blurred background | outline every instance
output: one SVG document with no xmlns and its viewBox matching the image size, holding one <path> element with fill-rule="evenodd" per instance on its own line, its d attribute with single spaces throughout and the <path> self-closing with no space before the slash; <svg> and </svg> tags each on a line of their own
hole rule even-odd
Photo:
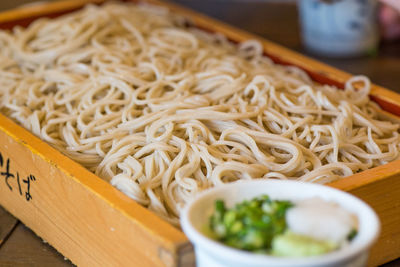
<svg viewBox="0 0 400 267">
<path fill-rule="evenodd" d="M 301 0 L 297 1 L 292 0 L 175 0 L 169 0 L 177 3 L 272 41 L 353 74 L 362 74 L 367 76 L 375 83 L 400 93 L 400 0 L 383 0 L 379 2 L 375 0 L 365 0 L 361 1 L 353 0 Z M 67 261 L 51 247 L 45 244 L 21 223 L 0 207 L 0 266 L 71 266 L 71 262 Z M 39 4 L 36 0 L 0 0 L 0 12 L 23 5 Z M 384 266 L 400 266 L 400 259 Z M 352 2 L 352 6 L 346 6 L 346 2 Z M 307 46 L 301 41 L 307 38 Z M 320 40 L 329 42 L 321 45 Z M 302 21 L 299 14 L 303 14 Z M 323 50 L 328 47 L 328 52 Z"/>
</svg>

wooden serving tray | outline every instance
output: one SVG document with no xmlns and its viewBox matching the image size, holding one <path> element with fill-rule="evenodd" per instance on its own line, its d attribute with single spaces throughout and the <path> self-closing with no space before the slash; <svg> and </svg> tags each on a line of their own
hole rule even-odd
<svg viewBox="0 0 400 267">
<path fill-rule="evenodd" d="M 0 204 L 75 264 L 82 266 L 194 266 L 194 256 L 191 244 L 182 232 L 132 200 L 106 182 L 51 147 L 20 126 L 0 114 Z M 382 224 L 382 232 L 379 240 L 372 250 L 368 265 L 375 266 L 400 257 L 400 160 L 353 175 L 329 185 L 349 192 L 363 199 L 373 207 L 380 217 Z M 235 43 L 250 39 L 257 39 L 263 44 L 266 54 L 278 63 L 297 66 L 307 71 L 312 78 L 316 81 L 341 87 L 351 75 L 306 57 L 263 39 L 205 16 L 170 3 L 162 3 L 156 0 L 148 0 L 147 2 L 168 7 L 175 12 L 188 17 L 199 27 L 207 30 L 223 33 Z M 36 18 L 45 16 L 54 17 L 77 9 L 89 2 L 100 3 L 104 0 L 68 0 L 59 2 L 41 4 L 0 13 L 0 28 L 10 28 L 16 25 L 26 26 Z M 400 115 L 400 95 L 373 84 L 370 96 L 386 111 L 395 115 Z"/>
</svg>

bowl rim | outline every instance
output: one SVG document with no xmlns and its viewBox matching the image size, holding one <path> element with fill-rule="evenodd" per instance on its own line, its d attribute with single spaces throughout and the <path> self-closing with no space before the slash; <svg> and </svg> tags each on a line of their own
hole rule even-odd
<svg viewBox="0 0 400 267">
<path fill-rule="evenodd" d="M 374 210 L 363 201 L 356 197 L 346 192 L 330 187 L 322 185 L 298 181 L 266 179 L 268 180 L 261 180 L 239 181 L 226 184 L 202 191 L 191 201 L 183 208 L 181 215 L 181 225 L 182 229 L 194 246 L 199 246 L 209 253 L 215 255 L 226 255 L 238 262 L 250 262 L 257 265 L 266 264 L 273 264 L 276 266 L 287 266 L 327 264 L 346 260 L 361 254 L 369 248 L 378 238 L 380 231 L 380 223 L 377 215 Z M 309 188 L 311 192 L 319 192 L 316 194 L 310 194 L 310 198 L 316 196 L 321 196 L 325 192 L 330 192 L 329 195 L 336 195 L 346 199 L 355 205 L 360 206 L 369 218 L 369 222 L 373 227 L 368 231 L 362 231 L 365 241 L 361 243 L 352 242 L 347 246 L 338 250 L 329 253 L 316 256 L 304 257 L 280 257 L 263 254 L 259 254 L 230 247 L 208 237 L 200 231 L 195 228 L 190 220 L 190 216 L 195 206 L 199 201 L 203 201 L 212 196 L 220 194 L 226 190 L 230 190 L 239 187 L 265 186 L 269 184 L 276 184 L 276 186 L 297 186 L 300 190 L 304 188 Z"/>
</svg>

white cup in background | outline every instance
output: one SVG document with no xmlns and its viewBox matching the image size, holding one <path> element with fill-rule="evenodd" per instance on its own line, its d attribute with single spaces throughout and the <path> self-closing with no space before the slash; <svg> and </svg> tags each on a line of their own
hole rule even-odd
<svg viewBox="0 0 400 267">
<path fill-rule="evenodd" d="M 299 8 L 303 42 L 306 48 L 311 52 L 330 57 L 344 57 L 364 55 L 372 51 L 377 48 L 379 40 L 379 30 L 377 20 L 377 9 L 378 5 L 377 0 L 299 0 Z"/>
</svg>

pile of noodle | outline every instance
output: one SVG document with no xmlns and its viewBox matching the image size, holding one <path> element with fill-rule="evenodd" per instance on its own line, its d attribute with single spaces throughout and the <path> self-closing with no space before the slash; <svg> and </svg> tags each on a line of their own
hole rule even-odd
<svg viewBox="0 0 400 267">
<path fill-rule="evenodd" d="M 262 46 L 253 40 L 234 46 L 221 35 L 206 33 L 186 26 L 183 19 L 162 8 L 145 5 L 114 4 L 101 6 L 88 6 L 82 10 L 54 19 L 39 19 L 25 29 L 17 27 L 10 32 L 0 31 L 0 111 L 13 119 L 60 151 L 111 183 L 130 197 L 173 224 L 177 224 L 180 211 L 185 203 L 201 190 L 240 179 L 268 178 L 289 179 L 321 183 L 330 182 L 399 158 L 400 141 L 398 124 L 381 120 L 378 107 L 369 100 L 370 80 L 357 75 L 347 82 L 344 90 L 315 83 L 300 69 L 275 64 L 262 54 Z M 356 82 L 363 85 L 358 91 L 353 87 Z"/>
</svg>

